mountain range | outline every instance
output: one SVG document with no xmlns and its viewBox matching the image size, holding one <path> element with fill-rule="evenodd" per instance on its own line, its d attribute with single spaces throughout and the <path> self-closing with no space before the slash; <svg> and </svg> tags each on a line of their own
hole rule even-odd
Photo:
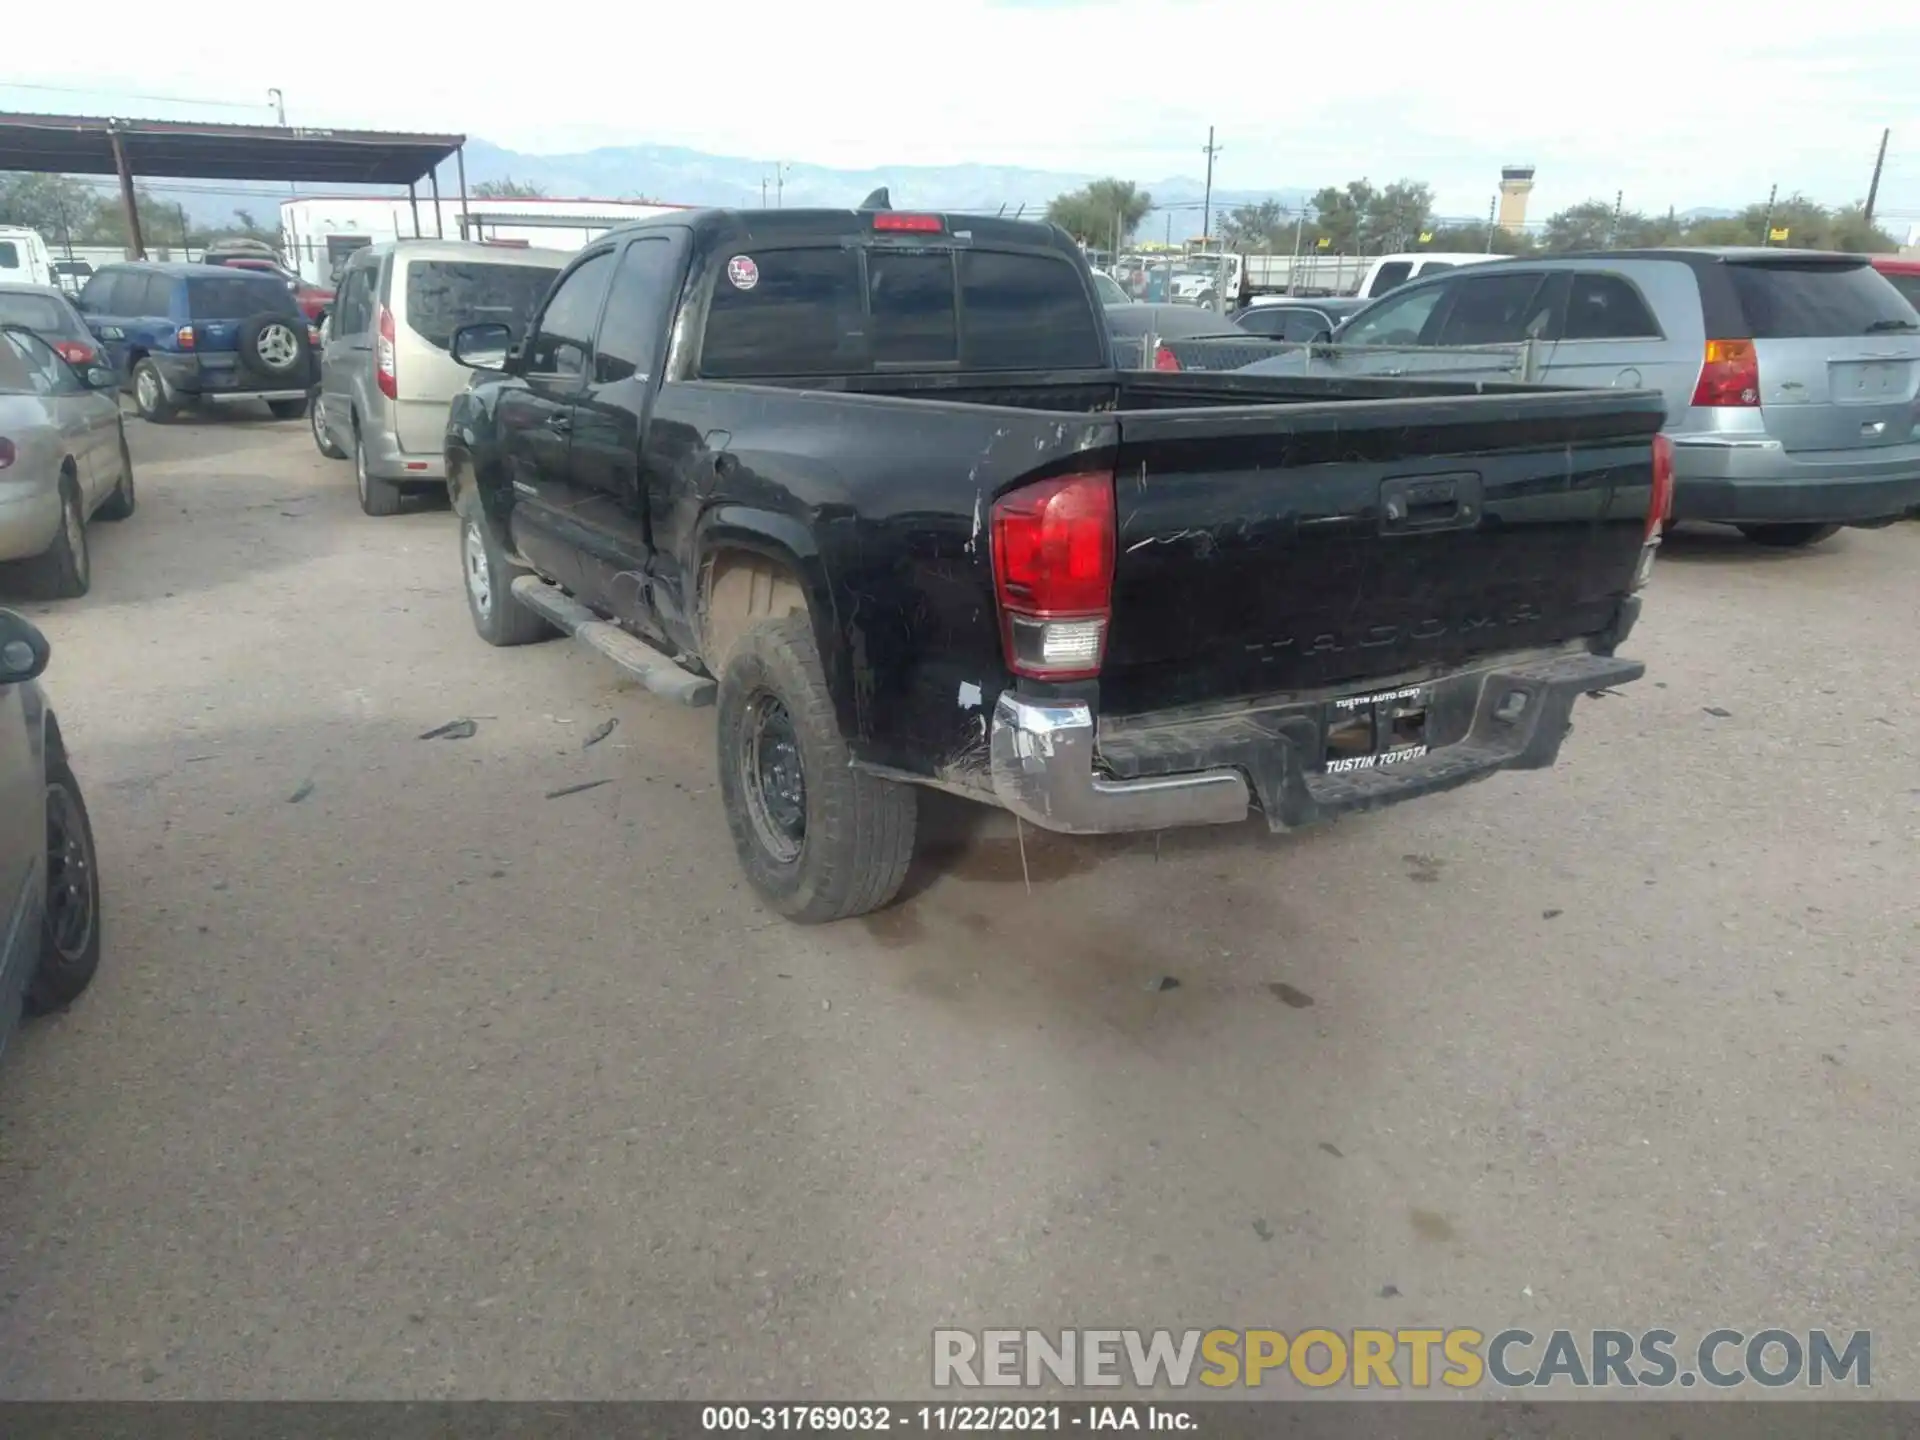
<svg viewBox="0 0 1920 1440">
<path fill-rule="evenodd" d="M 477 137 L 467 142 L 464 157 L 468 186 L 509 179 L 537 186 L 544 195 L 561 198 L 642 198 L 693 205 L 853 206 L 878 186 L 888 186 L 894 205 L 953 211 L 1041 215 L 1052 198 L 1101 177 L 1092 173 L 973 163 L 942 166 L 903 166 L 845 169 L 802 162 L 715 155 L 681 147 L 657 145 L 614 146 L 567 154 L 540 155 L 514 151 Z M 1138 182 L 1156 203 L 1137 232 L 1142 240 L 1183 239 L 1200 234 L 1207 186 L 1200 176 L 1173 176 Z M 196 222 L 217 223 L 229 218 L 236 204 L 260 210 L 263 200 L 277 201 L 286 192 L 265 184 L 197 181 L 178 190 L 159 180 L 151 187 L 167 200 L 180 202 Z M 1302 208 L 1316 187 L 1282 185 L 1264 189 L 1215 188 L 1211 197 L 1214 214 L 1272 199 L 1288 210 Z M 1734 215 L 1736 210 L 1701 207 L 1682 213 L 1683 220 Z M 454 194 L 455 168 L 448 163 L 440 176 L 443 196 Z M 392 194 L 378 187 L 333 187 L 338 191 Z"/>
<path fill-rule="evenodd" d="M 979 164 L 842 169 L 799 162 L 719 156 L 680 147 L 652 145 L 610 147 L 572 154 L 534 155 L 511 151 L 477 138 L 469 141 L 465 151 L 468 184 L 507 179 L 532 183 L 553 197 L 646 198 L 675 203 L 753 208 L 763 205 L 851 207 L 880 185 L 888 187 L 895 206 L 956 211 L 1040 215 L 1052 198 L 1101 177 L 1086 173 Z M 1157 203 L 1139 230 L 1144 239 L 1179 239 L 1200 233 L 1207 188 L 1202 178 L 1179 176 L 1139 183 Z M 1211 193 L 1214 213 L 1271 199 L 1290 209 L 1302 205 L 1311 192 L 1298 186 L 1262 190 L 1216 189 Z"/>
</svg>

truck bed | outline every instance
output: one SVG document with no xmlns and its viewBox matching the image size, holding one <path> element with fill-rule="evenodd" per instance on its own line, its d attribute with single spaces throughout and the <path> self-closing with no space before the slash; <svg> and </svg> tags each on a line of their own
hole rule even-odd
<svg viewBox="0 0 1920 1440">
<path fill-rule="evenodd" d="M 888 374 L 786 384 L 690 382 L 663 393 L 663 412 L 700 434 L 723 431 L 742 468 L 739 491 L 795 496 L 811 508 L 837 631 L 822 653 L 845 656 L 846 674 L 829 674 L 856 757 L 883 768 L 926 775 L 930 755 L 965 779 L 999 690 L 1092 699 L 1105 723 L 1174 710 L 1227 710 L 1436 672 L 1486 657 L 1611 648 L 1639 559 L 1652 489 L 1651 441 L 1664 419 L 1658 395 L 1460 381 L 1107 371 L 1008 375 Z M 1014 684 L 1004 667 L 986 525 L 996 497 L 1026 482 L 1091 468 L 1114 472 L 1118 549 L 1105 661 L 1097 681 Z M 656 521 L 669 548 L 694 516 Z"/>
</svg>

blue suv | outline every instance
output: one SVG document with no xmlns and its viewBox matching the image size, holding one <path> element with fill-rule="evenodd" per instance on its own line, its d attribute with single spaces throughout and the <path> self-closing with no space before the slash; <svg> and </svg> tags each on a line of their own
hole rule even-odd
<svg viewBox="0 0 1920 1440">
<path fill-rule="evenodd" d="M 276 277 L 222 266 L 184 263 L 130 262 L 105 266 L 92 275 L 75 303 L 143 418 L 155 422 L 168 420 L 186 406 L 248 400 L 263 400 L 277 419 L 303 417 L 309 393 L 318 385 L 317 336 L 284 283 Z"/>
</svg>

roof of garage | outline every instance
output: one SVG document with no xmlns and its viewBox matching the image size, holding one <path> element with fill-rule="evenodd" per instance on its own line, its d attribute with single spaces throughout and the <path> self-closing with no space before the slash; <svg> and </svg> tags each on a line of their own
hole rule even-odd
<svg viewBox="0 0 1920 1440">
<path fill-rule="evenodd" d="M 131 173 L 138 177 L 176 177 L 309 183 L 412 185 L 463 146 L 464 135 L 437 135 L 34 114 L 0 113 L 0 171 L 116 175 L 112 136 L 117 134 Z"/>
</svg>

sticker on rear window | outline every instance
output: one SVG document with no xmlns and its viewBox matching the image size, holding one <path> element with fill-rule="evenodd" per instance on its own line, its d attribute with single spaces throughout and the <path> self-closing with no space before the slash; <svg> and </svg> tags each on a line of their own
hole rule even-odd
<svg viewBox="0 0 1920 1440">
<path fill-rule="evenodd" d="M 727 276 L 732 285 L 741 290 L 750 290 L 757 285 L 759 278 L 758 266 L 750 256 L 736 255 L 729 260 L 727 266 Z"/>
</svg>

